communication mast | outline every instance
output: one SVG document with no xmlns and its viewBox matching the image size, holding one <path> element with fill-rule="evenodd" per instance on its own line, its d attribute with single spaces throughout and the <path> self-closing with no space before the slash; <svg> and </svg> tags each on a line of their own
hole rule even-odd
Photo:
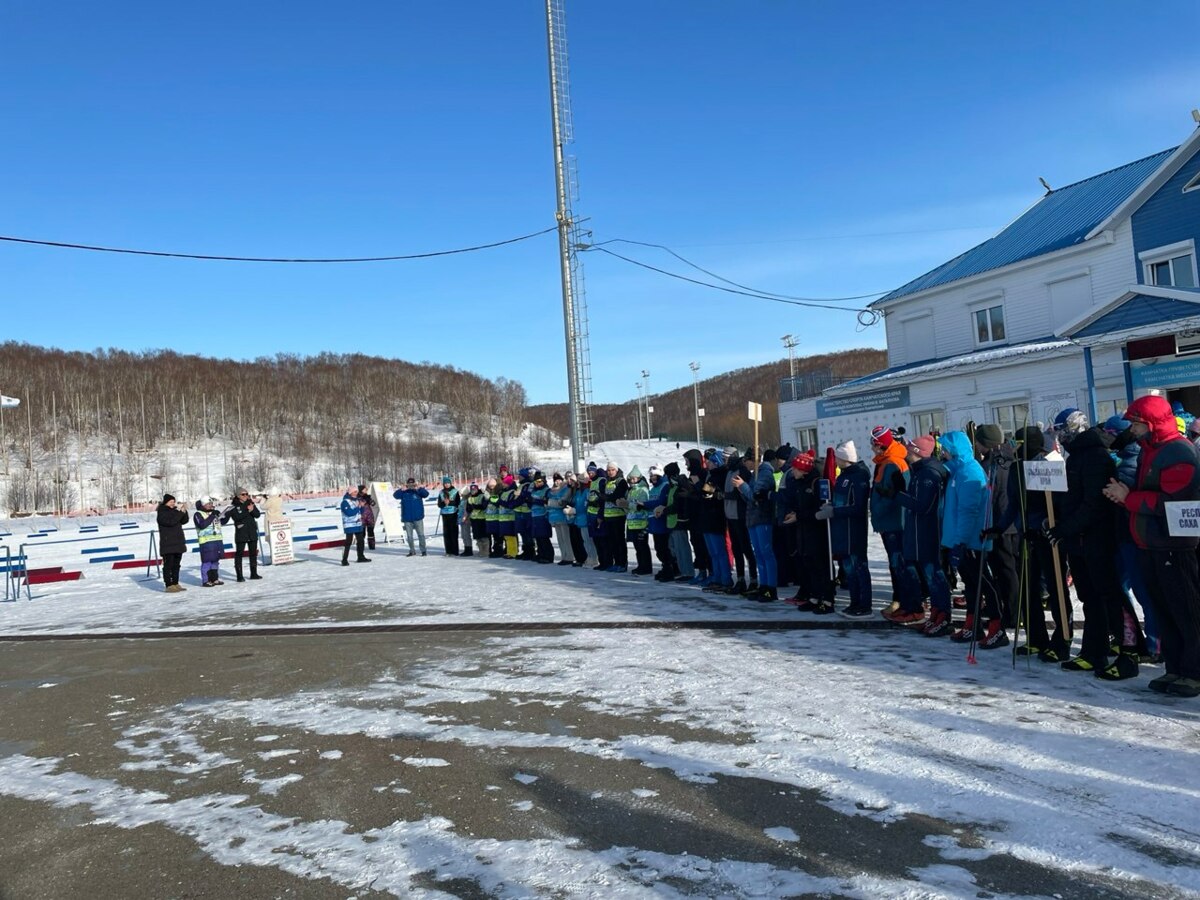
<svg viewBox="0 0 1200 900">
<path fill-rule="evenodd" d="M 557 191 L 557 213 L 568 382 L 568 406 L 572 459 L 576 471 L 581 470 L 586 452 L 592 441 L 590 352 L 588 334 L 588 321 L 582 268 L 577 251 L 583 237 L 573 212 L 573 202 L 578 201 L 578 182 L 575 157 L 565 155 L 564 146 L 573 142 L 564 0 L 546 0 L 546 6 L 555 170 Z"/>
</svg>

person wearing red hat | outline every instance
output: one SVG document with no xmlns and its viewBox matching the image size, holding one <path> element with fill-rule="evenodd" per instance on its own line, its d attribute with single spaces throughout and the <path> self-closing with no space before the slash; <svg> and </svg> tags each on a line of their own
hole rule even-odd
<svg viewBox="0 0 1200 900">
<path fill-rule="evenodd" d="M 820 615 L 834 612 L 835 585 L 830 577 L 829 563 L 828 532 L 824 524 L 816 519 L 816 512 L 823 505 L 817 485 L 823 473 L 817 468 L 815 449 L 793 457 L 787 483 L 790 489 L 784 492 L 788 506 L 784 519 L 785 524 L 795 523 L 796 553 L 798 560 L 799 587 L 792 600 L 799 610 Z"/>
<path fill-rule="evenodd" d="M 882 613 L 883 617 L 898 624 L 913 625 L 924 622 L 924 617 L 920 586 L 915 570 L 906 564 L 903 551 L 904 534 L 903 509 L 897 497 L 906 490 L 909 476 L 906 449 L 895 438 L 893 431 L 885 426 L 876 426 L 871 433 L 874 467 L 873 480 L 869 505 L 873 530 L 878 533 L 887 554 L 893 601 Z"/>
<path fill-rule="evenodd" d="M 1166 673 L 1148 683 L 1151 690 L 1183 697 L 1200 697 L 1200 571 L 1196 556 L 1197 538 L 1170 534 L 1166 504 L 1172 502 L 1200 500 L 1200 455 L 1192 444 L 1179 433 L 1170 405 L 1163 397 L 1150 395 L 1134 401 L 1124 415 L 1134 436 L 1142 445 L 1133 489 L 1113 478 L 1103 492 L 1108 499 L 1122 506 L 1128 515 L 1130 533 L 1138 549 L 1138 562 L 1158 618 L 1159 634 Z"/>
</svg>

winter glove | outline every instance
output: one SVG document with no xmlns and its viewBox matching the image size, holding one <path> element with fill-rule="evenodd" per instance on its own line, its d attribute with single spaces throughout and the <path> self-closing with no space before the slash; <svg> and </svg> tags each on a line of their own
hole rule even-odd
<svg viewBox="0 0 1200 900">
<path fill-rule="evenodd" d="M 984 542 L 991 538 L 1000 536 L 1003 532 L 998 527 L 993 526 L 980 531 L 980 541 Z"/>
<path fill-rule="evenodd" d="M 833 505 L 826 503 L 816 511 L 815 518 L 822 521 L 832 519 L 834 512 Z"/>
<path fill-rule="evenodd" d="M 661 506 L 657 506 L 653 511 L 654 518 L 661 518 L 664 512 L 665 507 Z"/>
<path fill-rule="evenodd" d="M 1048 520 L 1043 525 L 1043 531 L 1051 546 L 1052 547 L 1056 546 L 1062 538 L 1061 532 L 1057 527 L 1053 528 L 1049 527 Z"/>
<path fill-rule="evenodd" d="M 615 501 L 614 505 L 619 508 L 624 509 L 628 509 L 629 504 L 627 499 L 622 498 Z"/>
<path fill-rule="evenodd" d="M 965 554 L 966 548 L 964 544 L 959 544 L 952 548 L 949 555 L 949 560 L 951 567 L 958 571 L 962 558 Z"/>
<path fill-rule="evenodd" d="M 572 517 L 575 515 L 575 508 L 571 506 L 564 506 L 563 511 L 567 516 Z"/>
</svg>

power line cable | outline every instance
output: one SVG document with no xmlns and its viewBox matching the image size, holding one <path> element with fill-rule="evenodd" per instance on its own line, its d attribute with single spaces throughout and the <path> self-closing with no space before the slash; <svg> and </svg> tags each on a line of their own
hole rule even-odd
<svg viewBox="0 0 1200 900">
<path fill-rule="evenodd" d="M 873 298 L 885 294 L 887 290 L 850 296 L 829 298 L 820 298 L 788 295 L 759 289 L 732 281 L 689 260 L 665 245 L 628 239 L 614 238 L 591 245 L 597 247 L 604 244 L 623 243 L 661 249 L 692 268 L 729 285 L 758 294 L 783 299 L 813 303 L 834 303 Z"/>
<path fill-rule="evenodd" d="M 215 261 L 257 262 L 262 263 L 360 263 L 423 259 L 478 251 L 513 244 L 556 231 L 557 225 L 536 232 L 504 240 L 462 248 L 392 256 L 340 258 L 283 258 L 213 255 L 121 248 L 32 239 L 9 236 L 0 236 L 0 241 L 58 248 L 133 255 Z"/>
<path fill-rule="evenodd" d="M 584 250 L 604 253 L 636 266 L 689 283 L 728 293 L 790 305 L 812 308 L 844 311 L 856 313 L 859 325 L 865 328 L 878 322 L 882 315 L 879 311 L 858 307 L 837 306 L 824 302 L 794 299 L 755 291 L 714 284 L 669 271 L 622 255 L 603 246 L 593 244 L 579 248 Z"/>
</svg>

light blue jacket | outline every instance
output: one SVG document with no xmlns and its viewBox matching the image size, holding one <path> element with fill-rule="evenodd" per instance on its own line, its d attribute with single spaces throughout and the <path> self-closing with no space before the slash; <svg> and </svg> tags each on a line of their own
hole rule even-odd
<svg viewBox="0 0 1200 900">
<path fill-rule="evenodd" d="M 561 507 L 570 505 L 572 490 L 570 486 L 564 482 L 560 488 L 550 490 L 549 499 L 560 504 L 559 506 L 547 506 L 549 520 L 552 525 L 568 523 L 568 518 Z"/>
<path fill-rule="evenodd" d="M 945 465 L 949 475 L 945 492 L 941 545 L 951 548 L 961 545 L 973 550 L 991 549 L 991 541 L 981 542 L 980 537 L 982 531 L 989 527 L 992 506 L 989 486 L 983 468 L 974 457 L 969 439 L 962 431 L 952 431 L 942 436 L 941 445 L 948 458 Z"/>
</svg>

